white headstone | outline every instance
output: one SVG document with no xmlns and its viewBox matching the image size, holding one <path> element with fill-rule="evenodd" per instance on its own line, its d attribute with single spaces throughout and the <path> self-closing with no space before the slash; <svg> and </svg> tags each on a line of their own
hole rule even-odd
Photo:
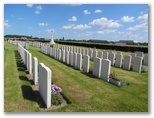
<svg viewBox="0 0 154 118">
<path fill-rule="evenodd" d="M 50 46 L 50 55 L 52 58 L 52 48 Z"/>
<path fill-rule="evenodd" d="M 61 57 L 63 63 L 64 61 L 65 63 L 65 50 L 62 50 L 62 59 Z"/>
<path fill-rule="evenodd" d="M 82 55 L 85 55 L 85 49 L 82 48 Z"/>
<path fill-rule="evenodd" d="M 72 65 L 73 61 L 73 52 L 71 50 L 69 53 L 69 65 L 71 65 L 72 67 L 73 63 Z"/>
<path fill-rule="evenodd" d="M 90 59 L 92 60 L 93 58 L 93 50 L 91 49 L 90 48 L 88 52 L 89 52 Z"/>
<path fill-rule="evenodd" d="M 133 57 L 125 55 L 124 58 L 123 69 L 130 70 L 131 62 L 131 58 Z"/>
<path fill-rule="evenodd" d="M 114 64 L 115 54 L 110 52 L 109 55 L 109 60 L 111 61 L 111 65 L 114 66 Z"/>
<path fill-rule="evenodd" d="M 107 52 L 103 52 L 103 59 L 108 59 L 108 57 L 109 53 Z"/>
<path fill-rule="evenodd" d="M 66 62 L 68 66 L 69 64 L 69 51 L 66 51 L 66 56 L 65 54 L 66 58 Z"/>
<path fill-rule="evenodd" d="M 40 63 L 39 66 L 39 92 L 43 100 L 46 105 L 47 108 L 50 108 L 51 106 L 51 79 L 52 75 L 51 70 L 42 63 Z"/>
<path fill-rule="evenodd" d="M 100 78 L 101 66 L 101 60 L 103 60 L 97 57 L 95 59 L 94 57 L 94 62 L 93 71 L 93 75 L 96 77 Z"/>
<path fill-rule="evenodd" d="M 136 54 L 134 53 L 131 54 L 132 58 L 131 63 L 135 62 L 134 61 L 135 56 L 136 58 Z"/>
<path fill-rule="evenodd" d="M 29 53 L 28 56 L 28 68 L 29 74 L 32 74 L 32 57 L 31 53 L 27 52 Z"/>
<path fill-rule="evenodd" d="M 142 52 L 135 52 L 136 54 L 136 56 L 143 57 L 144 55 L 144 53 Z"/>
<path fill-rule="evenodd" d="M 98 52 L 98 57 L 102 59 L 103 59 L 103 52 L 101 51 Z"/>
<path fill-rule="evenodd" d="M 93 51 L 93 61 L 97 56 L 97 50 L 95 48 Z"/>
<path fill-rule="evenodd" d="M 58 60 L 61 60 L 61 56 L 62 50 L 60 49 L 58 49 Z"/>
<path fill-rule="evenodd" d="M 116 55 L 115 66 L 121 68 L 122 64 L 122 55 L 117 53 Z"/>
<path fill-rule="evenodd" d="M 84 55 L 83 58 L 83 71 L 87 73 L 89 73 L 89 65 L 90 57 L 88 55 Z"/>
<path fill-rule="evenodd" d="M 109 82 L 110 71 L 111 65 L 111 61 L 106 59 L 102 59 L 101 67 L 101 71 L 100 78 L 108 82 Z"/>
<path fill-rule="evenodd" d="M 73 64 L 74 68 L 77 68 L 77 53 L 75 51 L 73 54 Z"/>
<path fill-rule="evenodd" d="M 143 64 L 147 66 L 148 66 L 148 54 L 145 54 L 144 57 Z"/>
<path fill-rule="evenodd" d="M 134 58 L 133 65 L 133 71 L 140 73 L 141 73 L 142 61 L 142 57 L 135 56 L 137 57 Z"/>
<path fill-rule="evenodd" d="M 82 54 L 78 53 L 77 56 L 77 69 L 81 70 L 82 68 Z"/>
<path fill-rule="evenodd" d="M 38 59 L 35 57 L 33 57 L 33 81 L 35 85 L 38 83 Z"/>
</svg>

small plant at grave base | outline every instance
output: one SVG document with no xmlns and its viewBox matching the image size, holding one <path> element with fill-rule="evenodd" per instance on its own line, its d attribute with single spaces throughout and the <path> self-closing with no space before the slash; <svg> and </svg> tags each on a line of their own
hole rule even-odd
<svg viewBox="0 0 154 118">
<path fill-rule="evenodd" d="M 120 80 L 120 87 L 129 85 L 129 83 L 123 80 Z"/>
<path fill-rule="evenodd" d="M 116 79 L 116 75 L 115 72 L 113 72 L 110 74 L 110 78 L 113 79 L 113 78 Z"/>
<path fill-rule="evenodd" d="M 62 101 L 60 94 L 62 91 L 62 89 L 54 84 L 52 84 L 51 92 L 52 98 L 51 96 L 51 101 L 52 105 L 59 105 L 63 102 Z"/>
<path fill-rule="evenodd" d="M 146 70 L 144 66 L 142 64 L 141 71 L 141 72 L 145 72 L 145 70 Z"/>
</svg>

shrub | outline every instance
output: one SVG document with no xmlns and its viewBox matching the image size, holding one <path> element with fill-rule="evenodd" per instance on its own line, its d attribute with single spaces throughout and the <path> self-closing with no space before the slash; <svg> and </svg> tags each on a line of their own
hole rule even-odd
<svg viewBox="0 0 154 118">
<path fill-rule="evenodd" d="M 60 105 L 62 103 L 62 99 L 60 95 L 60 94 L 62 91 L 62 89 L 54 84 L 52 84 L 51 93 L 52 91 L 51 96 L 52 94 L 51 101 L 52 105 Z"/>
</svg>

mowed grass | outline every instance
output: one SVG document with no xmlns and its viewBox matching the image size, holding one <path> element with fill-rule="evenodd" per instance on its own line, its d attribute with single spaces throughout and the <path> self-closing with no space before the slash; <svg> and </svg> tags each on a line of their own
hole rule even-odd
<svg viewBox="0 0 154 118">
<path fill-rule="evenodd" d="M 129 112 L 147 112 L 148 110 L 148 70 L 144 73 L 139 74 L 131 71 L 128 71 L 112 67 L 110 71 L 114 70 L 116 73 L 118 78 L 125 80 L 130 84 L 129 86 L 125 86 L 120 88 L 104 81 L 93 77 L 89 74 L 86 74 L 82 71 L 76 70 L 72 67 L 66 65 L 40 52 L 40 49 L 32 47 L 30 47 L 30 53 L 31 51 L 33 57 L 37 57 L 40 64 L 40 62 L 42 62 L 52 70 L 52 82 L 61 87 L 63 91 L 63 93 L 71 102 L 72 103 L 64 107 L 54 110 L 46 110 L 49 111 L 74 112 Z M 25 104 L 27 108 L 31 103 L 31 109 L 28 110 L 33 111 L 41 111 L 37 102 L 31 101 L 33 100 L 24 100 L 28 102 L 30 103 Z M 18 103 L 16 104 L 20 104 L 24 101 L 23 98 L 24 99 L 20 87 L 16 87 L 16 91 L 20 97 L 18 101 L 15 101 Z M 22 82 L 19 78 L 17 74 L 16 76 L 14 77 L 16 81 L 18 80 L 18 82 L 14 82 L 15 83 L 10 85 L 12 86 L 20 86 L 26 82 Z M 10 44 L 6 44 L 11 48 L 18 49 L 14 46 Z M 9 81 L 6 85 L 5 83 L 5 87 L 6 89 L 9 83 Z M 7 101 L 13 101 L 8 98 L 7 97 Z M 20 73 L 17 69 L 16 72 L 20 74 Z M 13 61 L 9 63 L 16 63 L 14 62 Z M 27 83 L 25 84 L 31 84 L 26 81 Z M 13 65 L 16 66 L 16 64 Z M 12 69 L 14 69 L 13 66 Z M 7 105 L 7 103 L 4 104 Z M 11 104 L 10 107 L 12 107 Z M 5 79 L 6 81 L 6 76 Z"/>
<path fill-rule="evenodd" d="M 25 112 L 38 111 L 39 109 L 39 105 L 38 105 L 34 94 L 31 88 L 30 82 L 28 80 L 26 76 L 25 69 L 21 63 L 19 56 L 17 52 L 17 47 L 16 47 L 13 45 L 6 43 L 5 42 L 4 57 L 4 111 L 7 112 Z"/>
</svg>

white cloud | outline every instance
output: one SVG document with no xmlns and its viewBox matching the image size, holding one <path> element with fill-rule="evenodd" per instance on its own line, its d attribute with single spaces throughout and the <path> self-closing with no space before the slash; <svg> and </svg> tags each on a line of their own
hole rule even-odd
<svg viewBox="0 0 154 118">
<path fill-rule="evenodd" d="M 79 30 L 83 30 L 91 28 L 92 27 L 85 24 L 84 25 L 82 24 L 78 25 L 70 24 L 72 25 L 68 25 L 62 26 L 62 29 L 70 29 Z"/>
<path fill-rule="evenodd" d="M 148 23 L 141 23 L 143 24 L 134 25 L 136 26 L 127 28 L 127 30 L 138 30 L 143 29 L 144 30 L 148 30 Z"/>
<path fill-rule="evenodd" d="M 87 10 L 85 10 L 83 11 L 85 15 L 92 14 Z"/>
<path fill-rule="evenodd" d="M 26 4 L 27 7 L 33 7 L 33 4 Z"/>
<path fill-rule="evenodd" d="M 148 14 L 143 14 L 145 15 L 139 16 L 138 15 L 137 20 L 148 20 Z"/>
<path fill-rule="evenodd" d="M 101 13 L 103 11 L 98 9 L 93 12 L 97 13 Z"/>
<path fill-rule="evenodd" d="M 41 5 L 40 5 L 35 8 L 38 10 L 42 10 L 43 9 Z"/>
<path fill-rule="evenodd" d="M 18 21 L 19 20 L 23 20 L 23 18 L 19 16 L 17 16 Z"/>
<path fill-rule="evenodd" d="M 84 25 L 82 24 L 78 25 L 77 25 L 73 27 L 73 29 L 78 30 L 83 30 L 91 28 L 92 27 L 85 24 Z"/>
<path fill-rule="evenodd" d="M 4 28 L 8 28 L 12 26 L 10 24 L 9 26 L 8 20 L 5 20 L 4 23 Z"/>
<path fill-rule="evenodd" d="M 124 22 L 134 22 L 134 17 L 124 16 L 120 19 Z"/>
<path fill-rule="evenodd" d="M 77 21 L 77 20 L 76 16 L 72 16 L 72 18 L 70 19 L 67 20 L 69 21 Z"/>
<path fill-rule="evenodd" d="M 106 19 L 108 18 L 103 17 L 99 19 L 94 19 L 93 21 L 88 24 L 94 26 L 99 26 L 103 28 L 118 28 L 122 25 L 116 22 L 118 21 L 110 20 Z"/>
<path fill-rule="evenodd" d="M 39 23 L 38 25 L 42 27 L 47 26 L 48 26 L 48 23 Z"/>
<path fill-rule="evenodd" d="M 91 36 L 93 33 L 94 32 L 88 31 L 85 33 L 85 36 Z"/>
<path fill-rule="evenodd" d="M 37 10 L 33 13 L 37 14 L 40 14 L 40 11 Z"/>
<path fill-rule="evenodd" d="M 100 34 L 104 34 L 106 32 L 102 31 L 98 31 L 95 33 Z"/>
<path fill-rule="evenodd" d="M 75 25 L 73 24 L 69 25 L 62 26 L 62 29 L 73 29 L 71 28 Z"/>
<path fill-rule="evenodd" d="M 105 29 L 105 30 L 95 32 L 98 34 L 103 34 L 107 33 L 116 32 L 115 28 L 114 30 Z"/>
</svg>

